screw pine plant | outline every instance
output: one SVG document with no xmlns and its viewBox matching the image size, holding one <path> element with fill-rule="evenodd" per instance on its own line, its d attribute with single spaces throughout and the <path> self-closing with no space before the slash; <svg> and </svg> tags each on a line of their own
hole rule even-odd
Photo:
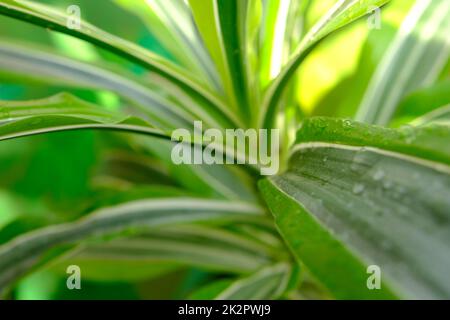
<svg viewBox="0 0 450 320">
<path fill-rule="evenodd" d="M 0 292 L 7 298 L 27 298 L 33 290 L 53 292 L 47 297 L 100 298 L 99 287 L 115 284 L 122 299 L 129 292 L 123 288 L 139 286 L 144 298 L 165 298 L 158 288 L 180 288 L 167 296 L 197 299 L 298 299 L 319 298 L 356 299 L 450 298 L 450 188 L 449 63 L 450 3 L 445 0 L 417 0 L 407 4 L 392 0 L 160 0 L 68 1 L 63 8 L 54 1 L 0 0 L 0 80 L 0 161 L 3 171 L 0 198 Z M 229 129 L 280 130 L 280 171 L 272 177 L 260 176 L 261 165 L 175 164 L 171 158 L 173 132 L 178 129 L 193 130 L 194 122 L 201 121 L 204 130 L 215 129 L 222 133 Z M 333 59 L 332 43 L 342 41 L 342 33 L 357 26 L 368 29 L 365 19 L 376 10 L 378 18 L 393 8 L 402 14 L 397 27 L 382 22 L 380 30 L 365 30 L 368 37 L 353 75 L 330 87 L 312 107 L 307 108 L 298 93 L 316 89 L 312 70 L 321 66 L 320 54 Z M 78 266 L 86 285 L 77 296 L 57 287 L 69 266 Z M 83 20 L 73 22 L 74 5 L 79 7 Z M 164 283 L 153 292 L 144 283 Z M 218 147 L 216 151 L 232 157 L 229 149 Z M 84 12 L 98 12 L 95 18 L 84 17 Z M 182 142 L 193 148 L 198 146 L 194 140 Z M 334 58 L 337 67 L 348 62 Z"/>
</svg>

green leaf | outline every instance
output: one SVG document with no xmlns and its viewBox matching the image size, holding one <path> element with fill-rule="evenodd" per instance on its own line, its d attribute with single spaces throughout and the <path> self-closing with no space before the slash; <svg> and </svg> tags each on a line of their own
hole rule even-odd
<svg viewBox="0 0 450 320">
<path fill-rule="evenodd" d="M 183 0 L 166 1 L 160 0 L 131 2 L 127 0 L 115 0 L 116 3 L 140 17 L 150 30 L 153 36 L 155 36 L 175 59 L 179 63 L 188 70 L 201 76 L 206 84 L 212 86 L 216 90 L 220 90 L 220 82 L 212 61 L 202 42 L 192 18 L 190 9 Z"/>
<path fill-rule="evenodd" d="M 449 126 L 437 125 L 399 130 L 389 129 L 356 123 L 347 120 L 325 119 L 320 118 L 306 121 L 299 131 L 288 171 L 281 175 L 261 182 L 260 187 L 273 214 L 280 232 L 296 257 L 303 262 L 310 272 L 337 298 L 392 298 L 396 296 L 406 298 L 450 298 L 450 283 L 446 272 L 450 266 L 450 215 L 450 165 Z M 369 290 L 367 286 L 371 274 L 367 272 L 367 266 L 376 265 L 381 269 L 382 281 L 381 290 Z"/>
<path fill-rule="evenodd" d="M 78 265 L 82 271 L 82 276 L 85 281 L 95 281 L 105 285 L 112 282 L 128 282 L 133 283 L 157 279 L 171 273 L 182 270 L 182 266 L 171 263 L 142 260 L 135 260 L 115 258 L 102 260 L 94 258 L 87 259 L 75 257 L 73 259 L 70 255 L 77 249 L 68 252 L 69 258 L 63 256 L 52 263 L 44 269 L 63 277 L 67 277 L 67 267 L 70 265 Z"/>
<path fill-rule="evenodd" d="M 340 60 L 348 56 L 346 50 L 352 50 L 353 59 L 356 59 L 354 66 L 355 70 L 350 74 L 340 74 L 332 89 L 325 93 L 326 89 L 322 93 L 318 92 L 321 96 L 320 101 L 313 107 L 312 116 L 331 116 L 345 118 L 353 118 L 355 115 L 372 76 L 383 57 L 388 47 L 395 37 L 398 27 L 392 24 L 389 20 L 389 12 L 405 12 L 409 7 L 407 2 L 391 2 L 385 9 L 386 13 L 381 13 L 382 18 L 379 31 L 376 29 L 368 32 L 366 39 L 361 43 L 352 38 L 354 33 L 363 32 L 367 25 L 362 23 L 350 31 L 350 27 L 347 34 L 344 32 L 330 41 L 330 46 L 326 44 L 315 52 L 314 55 L 322 53 L 323 61 L 333 61 L 337 66 Z M 322 65 L 321 59 L 316 59 L 315 65 L 313 62 L 306 62 L 306 69 L 311 65 L 310 73 L 322 67 L 316 67 Z M 309 86 L 313 91 L 316 88 L 312 80 Z M 303 70 L 305 79 L 309 79 L 307 70 Z M 304 92 L 309 92 L 308 88 L 303 88 Z M 333 50 L 338 50 L 339 54 L 335 54 Z M 358 53 L 353 51 L 358 51 L 359 46 L 360 52 Z M 341 70 L 341 65 L 336 67 Z M 353 94 L 347 94 L 350 90 Z M 310 60 L 315 60 L 312 56 Z"/>
<path fill-rule="evenodd" d="M 105 111 L 98 107 L 67 94 L 60 94 L 50 98 L 38 100 L 9 102 L 11 101 L 0 102 L 0 141 L 4 140 L 33 135 L 60 131 L 88 129 L 122 131 L 137 133 L 166 140 L 167 144 L 158 144 L 154 140 L 148 148 L 160 153 L 167 163 L 171 163 L 171 152 L 173 145 L 170 135 L 152 127 L 142 119 Z M 230 199 L 243 199 L 251 201 L 255 200 L 254 193 L 244 173 L 219 166 L 200 165 L 195 167 L 191 166 L 191 171 L 205 181 L 206 186 L 213 185 L 218 193 Z M 215 145 L 216 151 L 225 154 L 230 151 L 221 144 Z M 197 143 L 193 141 L 184 141 L 181 143 L 189 143 L 193 146 Z M 256 166 L 246 166 L 247 169 L 256 169 Z M 236 181 L 243 184 L 236 188 Z M 244 157 L 244 154 L 237 154 L 236 157 Z M 188 178 L 184 183 L 192 183 Z M 149 144 L 149 140 L 147 140 L 144 144 Z"/>
<path fill-rule="evenodd" d="M 218 197 L 227 199 L 244 200 L 250 202 L 258 202 L 254 179 L 243 170 L 232 165 L 209 165 L 205 164 L 195 165 L 184 164 L 178 165 L 173 164 L 171 157 L 171 152 L 173 148 L 173 143 L 160 139 L 153 138 L 149 139 L 143 136 L 136 136 L 143 148 L 148 149 L 165 163 L 168 167 L 171 175 L 181 185 L 185 188 L 200 195 Z M 218 151 L 222 150 L 219 146 Z"/>
<path fill-rule="evenodd" d="M 3 140 L 32 135 L 58 131 L 86 129 L 102 129 L 128 131 L 145 134 L 170 139 L 167 135 L 153 128 L 143 120 L 137 118 L 124 116 L 120 114 L 109 112 L 79 99 L 68 94 L 59 94 L 49 98 L 39 100 L 21 101 L 4 101 L 0 102 L 0 140 Z"/>
<path fill-rule="evenodd" d="M 220 300 L 271 300 L 281 298 L 285 293 L 293 288 L 297 284 L 298 280 L 299 272 L 298 268 L 286 263 L 281 263 L 266 267 L 253 274 L 236 280 L 226 279 L 213 282 L 203 287 L 191 294 L 189 298 L 195 300 L 209 300 L 213 299 Z"/>
<path fill-rule="evenodd" d="M 397 129 L 384 128 L 379 126 L 375 126 L 344 119 L 324 118 L 317 117 L 305 120 L 297 134 L 297 143 L 308 143 L 312 142 L 350 145 L 362 147 L 372 147 L 384 150 L 401 153 L 415 157 L 443 163 L 450 166 L 450 145 L 447 143 L 449 127 L 440 125 L 432 125 L 415 128 L 407 126 Z"/>
<path fill-rule="evenodd" d="M 286 24 L 286 20 L 290 4 L 288 3 L 291 1 L 273 0 L 266 1 L 264 8 L 264 23 L 262 27 L 262 33 L 265 40 L 261 46 L 260 79 L 262 87 L 266 87 L 270 82 L 281 70 L 283 57 L 284 35 Z"/>
<path fill-rule="evenodd" d="M 137 79 L 131 75 L 120 70 L 110 70 L 105 66 L 93 65 L 46 52 L 42 50 L 35 49 L 30 45 L 26 46 L 8 44 L 3 42 L 0 45 L 0 66 L 3 73 L 8 72 L 4 81 L 11 81 L 11 75 L 21 75 L 19 82 L 24 83 L 29 83 L 28 79 L 58 86 L 77 87 L 109 90 L 136 104 L 141 111 L 149 115 L 151 123 L 162 129 L 172 129 L 191 126 L 194 120 L 202 119 L 208 124 L 221 127 L 227 123 L 211 117 L 215 114 L 213 110 L 203 110 L 202 105 L 195 103 L 188 103 L 189 99 L 179 94 L 165 94 L 154 81 L 150 83 L 142 79 Z M 179 103 L 179 98 L 185 103 Z M 176 97 L 176 102 L 172 101 Z"/>
<path fill-rule="evenodd" d="M 372 78 L 356 116 L 356 120 L 383 125 L 388 124 L 394 114 L 399 103 L 404 96 L 419 88 L 430 85 L 438 78 L 450 58 L 450 42 L 448 36 L 450 32 L 450 22 L 448 18 L 450 11 L 450 3 L 445 0 L 419 0 L 411 10 Z"/>
<path fill-rule="evenodd" d="M 199 289 L 190 294 L 189 297 L 190 300 L 211 300 L 218 295 L 224 290 L 233 284 L 233 280 L 229 279 L 223 279 L 225 280 L 220 280 L 210 283 Z"/>
<path fill-rule="evenodd" d="M 225 119 L 233 119 L 233 116 L 224 104 L 222 100 L 213 93 L 206 89 L 205 85 L 193 79 L 186 71 L 165 59 L 123 39 L 119 38 L 83 21 L 80 26 L 80 29 L 69 28 L 66 22 L 71 20 L 67 15 L 44 5 L 24 0 L 0 0 L 0 14 L 24 21 L 53 30 L 84 40 L 129 60 L 155 73 L 179 87 L 184 92 L 195 97 L 201 101 L 214 107 L 221 115 Z"/>
<path fill-rule="evenodd" d="M 176 227 L 165 227 L 136 236 L 117 239 L 100 244 L 89 244 L 64 261 L 65 265 L 70 264 L 80 265 L 78 262 L 89 261 L 103 261 L 107 264 L 117 261 L 138 261 L 150 263 L 163 262 L 197 267 L 213 271 L 239 273 L 239 274 L 252 272 L 268 264 L 273 262 L 275 254 L 269 247 L 264 246 L 249 238 L 238 233 L 220 229 L 216 227 L 186 226 L 178 226 Z"/>
<path fill-rule="evenodd" d="M 262 88 L 266 88 L 270 83 L 280 72 L 283 66 L 290 55 L 290 46 L 295 38 L 298 41 L 302 34 L 303 26 L 298 24 L 298 20 L 304 19 L 304 11 L 308 6 L 309 1 L 273 0 L 267 0 L 264 5 L 264 19 L 262 27 L 262 32 L 264 39 L 261 45 L 260 64 L 260 74 L 259 76 Z M 295 42 L 296 47 L 299 42 Z"/>
<path fill-rule="evenodd" d="M 256 273 L 247 277 L 235 281 L 219 293 L 213 297 L 209 297 L 218 300 L 263 300 L 278 299 L 289 289 L 292 284 L 292 281 L 298 277 L 298 269 L 287 263 L 281 263 L 274 266 L 270 266 L 262 269 Z"/>
<path fill-rule="evenodd" d="M 348 24 L 370 13 L 374 7 L 380 7 L 389 2 L 389 0 L 339 0 L 305 36 L 292 55 L 286 65 L 268 89 L 265 95 L 260 116 L 260 127 L 269 128 L 273 127 L 277 112 L 277 109 L 284 90 L 300 65 L 312 50 L 324 39 L 336 31 Z"/>
<path fill-rule="evenodd" d="M 260 208 L 244 203 L 208 200 L 192 198 L 170 198 L 160 199 L 153 199 L 136 201 L 101 209 L 77 221 L 36 230 L 22 235 L 0 246 L 0 288 L 5 288 L 28 270 L 39 263 L 40 259 L 51 249 L 98 238 L 126 232 L 141 232 L 153 227 L 167 225 L 175 225 L 195 223 L 212 223 L 238 221 L 254 221 L 261 218 L 262 213 Z"/>
<path fill-rule="evenodd" d="M 395 127 L 398 126 L 413 122 L 416 123 L 415 119 L 423 117 L 429 118 L 427 117 L 435 112 L 439 114 L 441 111 L 438 110 L 450 104 L 450 79 L 441 81 L 416 91 L 407 96 L 399 105 L 396 113 L 390 125 Z"/>
<path fill-rule="evenodd" d="M 204 41 L 214 61 L 221 76 L 229 102 L 240 115 L 246 124 L 251 118 L 249 102 L 247 81 L 248 81 L 246 68 L 244 64 L 246 60 L 246 51 L 244 46 L 246 37 L 247 25 L 247 10 L 251 9 L 249 0 L 190 0 L 189 3 L 193 11 L 194 17 Z"/>
<path fill-rule="evenodd" d="M 432 123 L 445 124 L 449 125 L 450 123 L 450 104 L 445 106 L 437 109 L 421 117 L 417 118 L 413 121 L 410 124 L 414 126 L 421 126 Z"/>
</svg>

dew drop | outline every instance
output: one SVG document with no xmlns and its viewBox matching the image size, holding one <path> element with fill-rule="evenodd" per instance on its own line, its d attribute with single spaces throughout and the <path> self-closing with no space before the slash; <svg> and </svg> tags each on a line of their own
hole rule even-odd
<svg viewBox="0 0 450 320">
<path fill-rule="evenodd" d="M 373 178 L 375 181 L 381 181 L 385 176 L 385 172 L 381 169 L 379 169 L 374 173 Z"/>
<path fill-rule="evenodd" d="M 351 120 L 346 119 L 346 120 L 343 121 L 343 123 L 344 129 L 349 130 L 353 128 L 353 124 Z"/>
<path fill-rule="evenodd" d="M 317 127 L 324 129 L 328 127 L 328 123 L 324 120 L 319 118 L 316 123 Z"/>
<path fill-rule="evenodd" d="M 362 168 L 364 168 L 368 162 L 368 157 L 369 155 L 366 148 L 362 148 L 358 151 L 357 151 L 353 158 L 353 160 L 351 166 L 351 170 L 357 172 L 355 171 L 359 171 Z"/>
<path fill-rule="evenodd" d="M 351 165 L 351 170 L 356 172 L 356 170 L 357 172 L 359 167 L 358 163 L 353 162 Z"/>
<path fill-rule="evenodd" d="M 402 127 L 404 133 L 405 141 L 407 144 L 411 144 L 416 138 L 416 134 L 414 128 L 411 126 L 407 125 L 407 126 Z"/>
</svg>

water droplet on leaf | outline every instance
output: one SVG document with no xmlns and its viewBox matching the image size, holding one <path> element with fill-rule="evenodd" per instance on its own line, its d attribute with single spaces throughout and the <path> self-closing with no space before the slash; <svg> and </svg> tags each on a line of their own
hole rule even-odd
<svg viewBox="0 0 450 320">
<path fill-rule="evenodd" d="M 385 176 L 385 172 L 381 169 L 377 169 L 373 176 L 373 179 L 376 181 L 378 181 L 382 180 Z"/>
</svg>

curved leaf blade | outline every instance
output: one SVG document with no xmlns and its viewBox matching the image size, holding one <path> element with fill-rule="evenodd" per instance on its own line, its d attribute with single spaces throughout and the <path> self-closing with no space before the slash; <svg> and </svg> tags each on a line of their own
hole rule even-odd
<svg viewBox="0 0 450 320">
<path fill-rule="evenodd" d="M 205 222 L 244 221 L 250 221 L 259 219 L 262 213 L 260 208 L 244 203 L 187 198 L 167 198 L 165 199 L 154 199 L 135 201 L 99 210 L 77 221 L 36 230 L 13 239 L 0 247 L 0 288 L 4 288 L 38 263 L 45 253 L 52 249 L 77 243 L 95 238 L 109 236 L 119 233 L 143 231 L 151 227 Z"/>
<path fill-rule="evenodd" d="M 240 114 L 240 118 L 245 120 L 244 123 L 248 123 L 251 116 L 248 93 L 248 76 L 245 64 L 247 51 L 244 46 L 246 37 L 247 23 L 247 13 L 251 8 L 249 0 L 188 0 L 197 25 L 205 43 L 213 59 L 222 78 L 229 104 Z"/>
<path fill-rule="evenodd" d="M 298 270 L 287 263 L 281 263 L 277 265 L 268 267 L 263 269 L 251 276 L 236 281 L 215 297 L 216 300 L 267 300 L 280 298 L 289 288 L 291 284 L 292 278 L 296 278 Z"/>
<path fill-rule="evenodd" d="M 305 36 L 281 72 L 275 79 L 268 89 L 263 102 L 260 120 L 260 127 L 267 128 L 272 128 L 274 125 L 274 121 L 279 102 L 286 87 L 300 65 L 309 54 L 320 42 L 333 33 L 348 24 L 370 13 L 374 7 L 381 7 L 391 0 L 338 0 L 334 6 L 323 17 Z"/>
<path fill-rule="evenodd" d="M 176 227 L 170 226 L 136 236 L 113 240 L 102 244 L 95 244 L 89 245 L 67 260 L 72 264 L 78 264 L 73 261 L 93 260 L 106 261 L 137 261 L 174 263 L 178 265 L 193 266 L 208 270 L 224 272 L 230 272 L 239 274 L 252 272 L 268 264 L 273 263 L 275 255 L 271 248 L 264 246 L 249 238 L 240 234 L 215 227 L 187 226 L 180 226 Z"/>
<path fill-rule="evenodd" d="M 426 0 L 417 1 L 405 20 L 374 74 L 356 115 L 356 120 L 375 124 L 384 125 L 388 124 L 395 112 L 399 103 L 404 96 L 414 90 L 434 83 L 449 60 L 450 54 L 450 23 L 448 17 L 450 13 L 450 2 L 443 0 Z"/>
<path fill-rule="evenodd" d="M 149 70 L 154 72 L 163 78 L 176 85 L 182 90 L 206 103 L 212 105 L 224 118 L 230 120 L 232 124 L 233 115 L 229 111 L 223 101 L 213 93 L 205 89 L 205 86 L 195 80 L 185 71 L 181 68 L 163 58 L 132 43 L 108 33 L 90 24 L 83 21 L 79 29 L 75 29 L 67 27 L 68 16 L 47 6 L 23 0 L 0 0 L 0 14 L 27 22 L 72 36 L 89 42 L 111 52 L 127 59 Z"/>
<path fill-rule="evenodd" d="M 146 134 L 167 139 L 170 139 L 170 136 L 152 127 L 144 121 L 140 119 L 106 111 L 72 96 L 68 94 L 60 94 L 45 99 L 26 101 L 6 101 L 0 102 L 0 140 L 4 140 L 33 135 L 51 132 L 71 130 L 90 129 L 102 129 L 126 131 Z"/>
<path fill-rule="evenodd" d="M 284 262 L 266 267 L 251 275 L 235 280 L 228 279 L 217 281 L 198 290 L 191 295 L 190 299 L 199 300 L 209 300 L 213 299 L 220 300 L 271 300 L 279 298 L 297 284 L 298 280 L 299 272 L 298 268 Z"/>
<path fill-rule="evenodd" d="M 439 81 L 432 85 L 418 90 L 408 95 L 398 106 L 394 117 L 389 125 L 392 127 L 399 127 L 399 126 L 414 122 L 416 124 L 414 120 L 423 117 L 427 117 L 435 112 L 439 114 L 437 110 L 450 104 L 450 79 Z"/>
<path fill-rule="evenodd" d="M 262 87 L 266 87 L 275 76 L 280 72 L 282 64 L 282 56 L 284 38 L 284 34 L 286 26 L 286 21 L 290 4 L 290 0 L 286 1 L 278 0 L 270 0 L 265 3 L 264 10 L 265 16 L 264 23 L 262 27 L 262 31 L 265 40 L 261 46 L 260 77 Z"/>
<path fill-rule="evenodd" d="M 171 144 L 158 144 L 154 141 L 146 140 L 144 144 L 152 144 L 146 147 L 158 153 L 168 162 L 171 162 L 172 143 L 181 143 L 204 148 L 206 145 L 201 145 L 194 139 L 183 141 L 173 140 L 171 134 L 155 129 L 142 119 L 105 111 L 96 106 L 64 93 L 45 99 L 26 101 L 0 102 L 0 140 L 4 140 L 27 136 L 59 131 L 92 129 L 101 130 L 125 131 L 163 139 Z M 250 201 L 256 200 L 251 187 L 250 189 L 247 180 L 239 171 L 234 172 L 222 166 L 210 166 L 205 164 L 200 166 L 193 166 L 192 172 L 194 172 L 209 185 L 216 187 L 219 194 L 223 194 L 227 198 L 239 199 L 243 197 Z M 214 145 L 215 150 L 225 156 L 229 154 L 237 159 L 245 159 L 243 154 L 231 152 L 222 144 L 218 143 Z M 236 187 L 236 179 L 247 186 Z M 247 169 L 255 170 L 258 166 L 246 165 Z"/>
<path fill-rule="evenodd" d="M 36 81 L 60 85 L 109 90 L 127 99 L 137 105 L 142 111 L 149 115 L 151 123 L 162 129 L 171 129 L 191 126 L 195 119 L 204 119 L 209 125 L 210 121 L 196 104 L 187 104 L 191 112 L 187 112 L 184 108 L 164 97 L 164 93 L 152 83 L 140 84 L 139 80 L 117 70 L 110 71 L 104 66 L 96 66 L 39 50 L 23 46 L 0 43 L 0 67 L 2 71 L 6 71 L 8 76 L 12 74 L 21 76 Z M 189 100 L 180 95 L 178 97 L 185 102 Z M 226 124 L 219 122 L 218 126 Z"/>
<path fill-rule="evenodd" d="M 315 117 L 317 118 L 308 119 L 303 122 L 301 128 L 297 133 L 296 144 L 308 143 L 339 144 L 364 147 L 368 146 L 388 151 L 400 153 L 436 162 L 435 165 L 440 167 L 440 163 L 450 165 L 450 146 L 448 143 L 448 127 L 444 125 L 431 125 L 414 128 L 410 126 L 405 126 L 398 129 L 393 129 L 356 122 L 344 119 L 328 118 Z"/>
<path fill-rule="evenodd" d="M 450 123 L 450 105 L 447 105 L 440 108 L 434 110 L 418 118 L 417 118 L 411 122 L 411 125 L 416 126 L 421 126 L 432 123 L 445 124 L 449 125 Z"/>
<path fill-rule="evenodd" d="M 339 126 L 330 119 L 330 127 L 324 126 L 326 119 L 311 120 L 299 133 L 298 143 L 292 156 L 290 169 L 283 175 L 261 182 L 260 187 L 274 215 L 279 229 L 293 252 L 306 266 L 330 291 L 336 298 L 395 298 L 448 298 L 450 294 L 450 284 L 447 271 L 450 265 L 450 198 L 450 168 L 448 160 L 450 127 L 434 125 L 429 128 L 438 128 L 442 150 L 430 151 L 439 145 L 428 146 L 426 140 L 418 139 L 409 143 L 411 149 L 408 153 L 407 140 L 390 147 L 386 140 L 378 144 L 377 132 L 388 130 L 374 126 L 368 133 L 361 131 L 357 124 L 342 121 Z M 381 290 L 369 290 L 367 267 L 372 265 L 379 266 L 382 276 Z M 427 128 L 410 128 L 420 137 Z M 424 159 L 418 152 L 421 148 L 429 151 Z M 390 137 L 394 143 L 399 137 Z"/>
<path fill-rule="evenodd" d="M 212 84 L 212 88 L 218 91 L 220 90 L 220 83 L 219 78 L 212 61 L 202 42 L 192 18 L 190 9 L 186 3 L 182 0 L 169 1 L 155 0 L 136 2 L 131 2 L 127 0 L 115 0 L 116 3 L 140 17 L 150 30 L 151 32 L 176 60 L 179 63 L 188 69 L 203 77 L 207 85 Z"/>
</svg>

